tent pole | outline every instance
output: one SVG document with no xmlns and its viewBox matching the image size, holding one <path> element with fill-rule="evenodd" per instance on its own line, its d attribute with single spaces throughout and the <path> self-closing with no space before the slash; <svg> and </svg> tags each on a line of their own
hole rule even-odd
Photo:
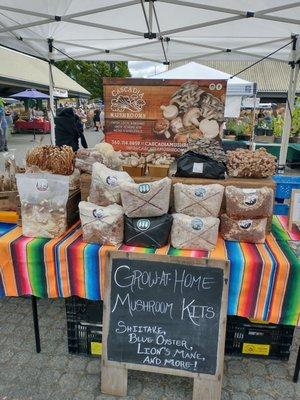
<svg viewBox="0 0 300 400">
<path fill-rule="evenodd" d="M 298 36 L 295 36 L 292 44 L 291 55 L 291 60 L 290 64 L 291 68 L 290 73 L 289 85 L 287 97 L 285 113 L 283 131 L 282 137 L 282 141 L 279 158 L 278 173 L 284 173 L 285 168 L 289 142 L 289 138 L 291 127 L 291 113 L 294 107 L 296 83 L 295 82 L 296 75 L 295 74 L 296 68 L 295 70 L 296 54 Z"/>
<path fill-rule="evenodd" d="M 51 141 L 52 145 L 55 145 L 55 128 L 54 119 L 55 113 L 54 96 L 53 92 L 54 88 L 53 75 L 52 69 L 53 59 L 53 39 L 48 39 L 49 53 L 49 92 L 50 100 L 49 98 L 50 108 L 50 114 L 51 134 Z"/>
</svg>

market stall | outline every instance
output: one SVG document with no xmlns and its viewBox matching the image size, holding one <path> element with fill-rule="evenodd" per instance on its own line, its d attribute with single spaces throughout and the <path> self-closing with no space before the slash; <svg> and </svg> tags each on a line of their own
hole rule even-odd
<svg viewBox="0 0 300 400">
<path fill-rule="evenodd" d="M 106 141 L 88 149 L 80 149 L 75 154 L 69 146 L 37 146 L 27 153 L 25 171 L 17 170 L 13 157 L 8 157 L 0 184 L 5 189 L 17 189 L 19 199 L 13 204 L 20 215 L 19 225 L 2 225 L 3 234 L 0 239 L 1 263 L 0 296 L 32 296 L 37 348 L 39 352 L 38 321 L 36 298 L 78 296 L 82 299 L 105 302 L 102 369 L 103 368 L 102 392 L 113 394 L 126 394 L 126 383 L 115 392 L 110 377 L 120 376 L 113 368 L 122 368 L 124 381 L 128 369 L 135 368 L 154 372 L 151 358 L 139 359 L 131 342 L 127 364 L 113 347 L 113 333 L 108 330 L 108 321 L 118 322 L 112 314 L 116 308 L 107 309 L 112 300 L 109 295 L 113 266 L 109 260 L 121 258 L 121 262 L 132 262 L 132 268 L 137 267 L 141 253 L 145 269 L 152 268 L 153 276 L 133 268 L 131 277 L 123 278 L 121 288 L 127 287 L 130 278 L 141 291 L 142 276 L 148 277 L 148 296 L 142 304 L 139 297 L 132 303 L 125 291 L 121 299 L 114 288 L 115 304 L 121 322 L 144 303 L 141 312 L 156 307 L 161 311 L 168 303 L 172 308 L 178 299 L 176 291 L 160 292 L 162 302 L 153 300 L 152 286 L 159 282 L 167 287 L 170 264 L 175 263 L 178 273 L 186 266 L 186 271 L 196 269 L 181 281 L 185 291 L 198 285 L 198 292 L 190 292 L 190 305 L 182 305 L 182 316 L 170 314 L 168 329 L 169 340 L 185 339 L 198 348 L 199 364 L 185 363 L 182 354 L 172 361 L 165 358 L 157 360 L 175 368 L 163 368 L 156 372 L 177 374 L 194 378 L 194 398 L 202 387 L 195 374 L 209 374 L 216 385 L 216 371 L 222 374 L 226 315 L 261 320 L 274 325 L 280 332 L 277 337 L 285 336 L 284 345 L 279 344 L 276 353 L 271 344 L 260 343 L 255 347 L 245 347 L 240 342 L 238 352 L 288 360 L 294 327 L 299 325 L 300 302 L 299 298 L 300 264 L 291 242 L 300 242 L 299 228 L 288 229 L 287 217 L 273 216 L 275 182 L 271 178 L 276 172 L 276 158 L 262 149 L 253 150 L 241 149 L 225 152 L 220 143 L 220 133 L 224 119 L 226 80 L 162 80 L 106 80 Z M 209 358 L 202 339 L 217 328 L 219 333 L 210 344 L 215 357 Z M 201 318 L 206 321 L 205 329 L 197 331 L 197 336 L 187 338 L 189 330 Z M 217 383 L 213 400 L 220 399 L 221 385 Z M 81 202 L 71 191 L 81 185 Z M 164 265 L 165 271 L 159 279 L 159 265 Z M 142 324 L 143 319 L 133 319 L 131 323 Z M 211 268 L 205 277 L 204 267 Z M 196 301 L 204 304 L 193 306 Z"/>
<path fill-rule="evenodd" d="M 50 133 L 51 129 L 50 121 L 45 120 L 43 117 L 39 117 L 41 118 L 35 118 L 31 120 L 22 120 L 20 119 L 15 122 L 14 127 L 14 132 L 17 133 L 29 133 L 27 132 L 36 133 Z"/>
</svg>

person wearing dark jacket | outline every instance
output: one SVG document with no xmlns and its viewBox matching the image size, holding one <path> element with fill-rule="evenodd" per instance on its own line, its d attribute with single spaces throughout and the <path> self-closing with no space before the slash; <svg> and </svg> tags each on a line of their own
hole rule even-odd
<svg viewBox="0 0 300 400">
<path fill-rule="evenodd" d="M 98 131 L 99 131 L 100 123 L 100 110 L 98 107 L 94 112 L 94 117 L 93 117 L 95 130 Z"/>
<path fill-rule="evenodd" d="M 72 107 L 65 107 L 57 110 L 57 114 L 54 119 L 55 123 L 55 135 L 56 145 L 59 146 L 67 145 L 72 147 L 73 151 L 77 151 L 79 148 L 79 139 L 80 139 L 82 147 L 87 148 L 88 146 L 85 138 L 83 132 L 83 126 L 79 118 Z"/>
</svg>

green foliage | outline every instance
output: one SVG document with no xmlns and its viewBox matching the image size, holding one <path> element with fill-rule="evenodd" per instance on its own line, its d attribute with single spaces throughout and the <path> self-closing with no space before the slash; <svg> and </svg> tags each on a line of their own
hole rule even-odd
<svg viewBox="0 0 300 400">
<path fill-rule="evenodd" d="M 238 120 L 232 119 L 228 119 L 226 123 L 226 129 L 227 129 L 231 132 L 232 132 L 236 135 L 240 135 L 245 133 L 246 128 L 246 124 L 243 122 Z"/>
<path fill-rule="evenodd" d="M 281 115 L 277 115 L 279 116 L 273 118 L 272 125 L 273 123 L 273 128 L 274 136 L 277 137 L 281 137 L 282 135 L 284 123 L 284 119 Z"/>
<path fill-rule="evenodd" d="M 56 62 L 55 65 L 61 70 L 90 92 L 92 98 L 99 98 L 103 99 L 103 77 L 130 77 L 130 73 L 128 67 L 128 63 L 121 61 L 114 62 L 92 61 L 85 61 L 65 60 Z"/>
<path fill-rule="evenodd" d="M 292 115 L 291 134 L 293 136 L 300 136 L 300 98 L 297 98 L 294 110 L 293 109 Z"/>
</svg>

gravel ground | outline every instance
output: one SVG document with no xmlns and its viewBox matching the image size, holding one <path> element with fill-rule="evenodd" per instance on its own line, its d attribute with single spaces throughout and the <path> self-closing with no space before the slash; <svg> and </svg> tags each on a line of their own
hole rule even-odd
<svg viewBox="0 0 300 400">
<path fill-rule="evenodd" d="M 39 300 L 38 305 L 40 324 L 42 351 L 39 355 L 35 351 L 30 299 L 21 298 L 6 298 L 0 300 L 0 400 L 118 400 L 112 396 L 102 395 L 100 391 L 100 359 L 68 354 L 64 300 Z M 225 357 L 225 365 L 222 396 L 222 400 L 300 400 L 300 382 L 293 384 L 292 379 L 297 350 L 300 342 L 300 329 L 296 333 L 289 362 L 240 358 Z M 129 372 L 128 395 L 124 400 L 188 400 L 192 398 L 192 380 L 187 378 L 138 372 Z"/>
</svg>

